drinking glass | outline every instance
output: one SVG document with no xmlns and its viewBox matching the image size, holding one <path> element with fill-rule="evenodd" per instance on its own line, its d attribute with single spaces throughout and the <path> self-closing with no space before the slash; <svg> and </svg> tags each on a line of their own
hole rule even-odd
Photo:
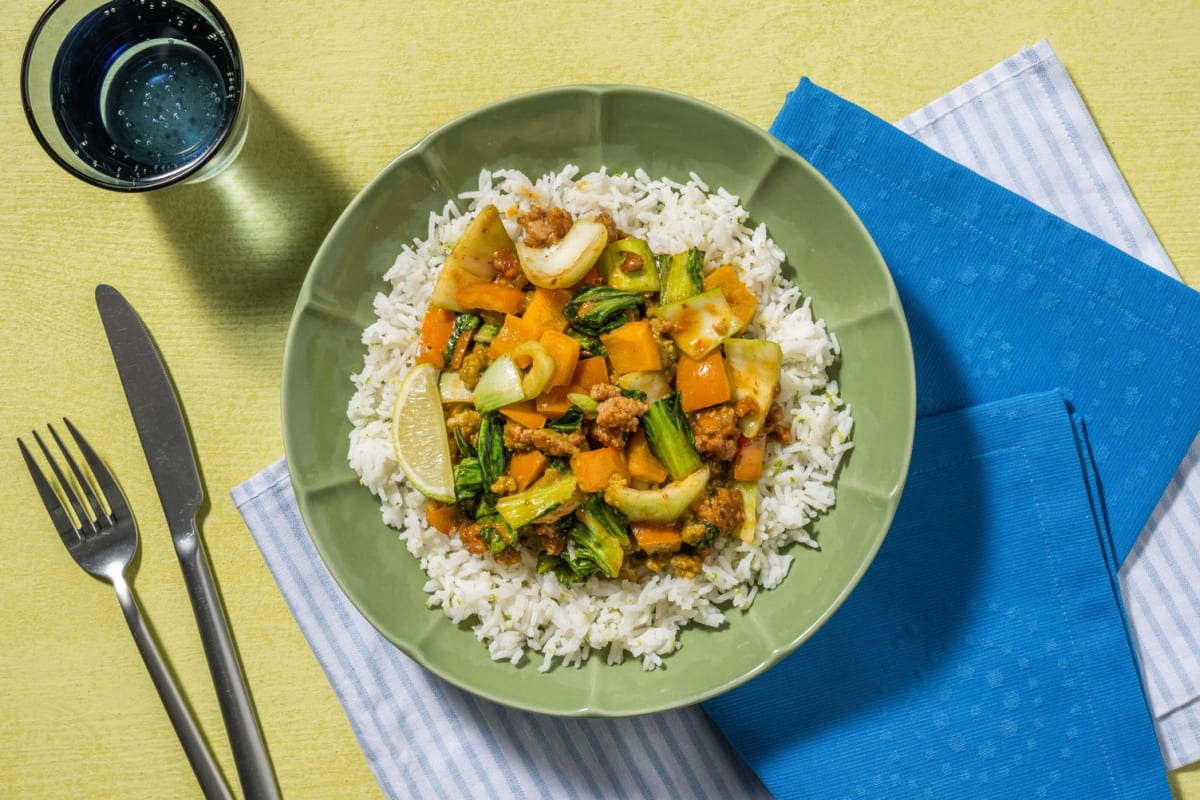
<svg viewBox="0 0 1200 800">
<path fill-rule="evenodd" d="M 22 100 L 32 131 L 50 156 L 68 172 L 94 185 L 116 191 L 141 191 L 210 178 L 235 158 L 246 138 L 248 108 L 242 60 L 234 35 L 216 7 L 206 0 L 56 0 L 39 19 L 27 43 L 22 65 Z"/>
</svg>

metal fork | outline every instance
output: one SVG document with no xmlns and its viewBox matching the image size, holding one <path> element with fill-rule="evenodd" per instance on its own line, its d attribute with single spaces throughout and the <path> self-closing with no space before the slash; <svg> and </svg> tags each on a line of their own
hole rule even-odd
<svg viewBox="0 0 1200 800">
<path fill-rule="evenodd" d="M 65 504 L 21 439 L 17 439 L 19 448 L 56 529 L 74 560 L 87 572 L 110 583 L 114 588 L 130 630 L 204 794 L 209 799 L 233 800 L 233 795 L 180 692 L 144 621 L 138 601 L 125 574 L 138 549 L 137 527 L 124 495 L 111 474 L 72 423 L 64 417 L 63 421 L 94 479 L 85 475 L 53 427 L 47 426 L 74 479 L 70 480 L 36 431 L 32 435 L 45 458 L 70 509 Z M 102 494 L 108 505 L 107 512 L 97 496 Z"/>
</svg>

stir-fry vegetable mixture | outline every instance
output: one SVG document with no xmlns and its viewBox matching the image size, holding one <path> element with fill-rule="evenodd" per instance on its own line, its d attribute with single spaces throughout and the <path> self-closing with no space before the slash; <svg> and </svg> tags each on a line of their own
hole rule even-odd
<svg viewBox="0 0 1200 800">
<path fill-rule="evenodd" d="M 705 271 L 703 252 L 653 253 L 645 241 L 621 233 L 608 215 L 575 220 L 564 209 L 534 207 L 518 216 L 520 241 L 512 241 L 495 205 L 479 211 L 447 257 L 422 324 L 417 361 L 440 370 L 438 385 L 453 468 L 453 504 L 428 499 L 427 520 L 440 532 L 457 535 L 464 548 L 508 564 L 519 560 L 524 549 L 537 556 L 538 573 L 552 572 L 566 586 L 594 575 L 632 580 L 666 570 L 683 577 L 697 576 L 706 555 L 721 536 L 754 540 L 756 490 L 768 438 L 787 441 L 790 435 L 777 402 L 782 352 L 776 343 L 743 335 L 756 310 L 757 298 L 740 280 L 736 264 Z"/>
</svg>

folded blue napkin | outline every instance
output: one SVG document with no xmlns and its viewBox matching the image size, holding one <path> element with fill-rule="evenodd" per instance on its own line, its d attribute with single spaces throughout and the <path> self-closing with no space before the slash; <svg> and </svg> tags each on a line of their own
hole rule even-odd
<svg viewBox="0 0 1200 800">
<path fill-rule="evenodd" d="M 705 705 L 707 710 L 777 798 L 905 797 L 1022 798 L 1157 798 L 1170 796 L 1152 725 L 1104 559 L 1102 541 L 1074 425 L 1060 392 L 1020 396 L 926 419 L 918 425 L 912 466 L 898 516 L 867 576 L 834 617 L 796 653 L 758 679 Z"/>
<path fill-rule="evenodd" d="M 1200 427 L 1200 295 L 924 146 L 885 122 L 805 80 L 789 97 L 771 131 L 823 173 L 849 201 L 873 235 L 897 283 L 912 334 L 918 381 L 918 429 L 910 477 L 895 523 L 873 565 L 845 606 L 798 652 L 751 683 L 704 706 L 772 792 L 781 797 L 1168 797 L 1169 790 L 1125 627 L 1115 574 Z"/>
</svg>

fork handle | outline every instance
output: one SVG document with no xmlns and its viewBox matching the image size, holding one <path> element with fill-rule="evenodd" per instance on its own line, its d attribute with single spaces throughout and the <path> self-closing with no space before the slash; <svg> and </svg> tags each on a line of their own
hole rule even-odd
<svg viewBox="0 0 1200 800">
<path fill-rule="evenodd" d="M 150 675 L 205 796 L 209 800 L 233 800 L 233 795 L 174 680 L 147 626 L 132 588 L 122 576 L 115 576 L 112 582 L 128 625 Z"/>
<path fill-rule="evenodd" d="M 172 533 L 185 584 L 188 590 L 228 735 L 243 794 L 246 800 L 278 800 L 280 792 L 223 609 L 196 525 L 194 519 L 182 537 L 173 528 Z"/>
</svg>

